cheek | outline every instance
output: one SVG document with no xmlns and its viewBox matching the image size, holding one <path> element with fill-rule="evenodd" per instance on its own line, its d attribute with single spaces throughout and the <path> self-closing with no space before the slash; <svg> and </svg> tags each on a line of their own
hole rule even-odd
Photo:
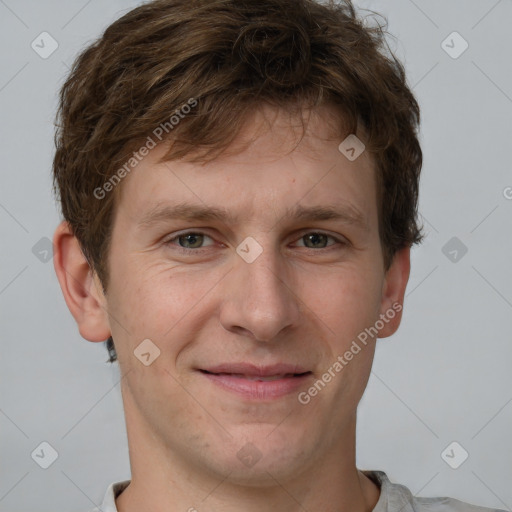
<svg viewBox="0 0 512 512">
<path fill-rule="evenodd" d="M 323 320 L 336 333 L 352 334 L 371 323 L 378 317 L 382 285 L 382 278 L 369 266 L 364 270 L 348 267 L 337 272 L 333 271 L 321 279 L 317 279 L 315 298 L 308 301 L 321 320 Z"/>
<path fill-rule="evenodd" d="M 112 276 L 108 305 L 114 339 L 121 338 L 126 349 L 133 351 L 142 340 L 149 338 L 157 345 L 162 352 L 178 352 L 187 341 L 187 336 L 178 336 L 190 323 L 190 319 L 194 317 L 194 325 L 200 325 L 202 315 L 208 316 L 212 311 L 206 311 L 202 300 L 221 278 L 221 274 L 213 271 L 205 272 L 191 271 L 183 267 L 170 268 L 168 263 L 159 263 L 144 266 L 141 261 L 131 265 L 119 266 Z M 168 342 L 177 339 L 184 340 L 180 343 Z"/>
</svg>

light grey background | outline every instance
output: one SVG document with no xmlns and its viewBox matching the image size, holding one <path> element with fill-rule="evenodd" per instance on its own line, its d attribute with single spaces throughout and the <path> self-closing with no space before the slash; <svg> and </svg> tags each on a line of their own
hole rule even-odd
<svg viewBox="0 0 512 512">
<path fill-rule="evenodd" d="M 403 323 L 395 337 L 379 341 L 372 377 L 360 407 L 358 434 L 358 466 L 362 469 L 380 469 L 419 496 L 450 496 L 489 507 L 512 508 L 512 342 L 512 187 L 511 149 L 512 141 L 512 2 L 508 0 L 359 0 L 356 5 L 378 11 L 388 17 L 392 48 L 404 62 L 423 114 L 422 141 L 425 159 L 421 188 L 421 209 L 428 237 L 413 253 L 412 273 L 406 299 Z M 82 340 L 62 297 L 51 259 L 44 264 L 44 236 L 51 239 L 59 218 L 51 191 L 50 169 L 53 152 L 53 125 L 57 92 L 77 52 L 123 12 L 141 2 L 125 0 L 56 1 L 0 0 L 1 56 L 0 83 L 1 129 L 0 251 L 1 379 L 0 412 L 0 511 L 82 512 L 101 502 L 108 483 L 130 477 L 126 435 L 120 392 L 118 367 L 107 364 L 105 346 Z M 451 469 L 440 455 L 451 442 L 457 441 L 470 455 L 458 469 Z M 49 32 L 60 47 L 44 60 L 30 46 L 43 30 Z M 44 440 L 58 452 L 58 459 L 45 471 L 30 456 Z M 441 43 L 456 30 L 470 46 L 456 60 L 446 53 Z M 469 250 L 454 263 L 443 252 L 443 246 L 454 236 Z M 447 41 L 452 53 L 462 48 L 462 41 L 452 36 Z M 453 460 L 461 456 L 459 447 L 453 453 Z"/>
</svg>

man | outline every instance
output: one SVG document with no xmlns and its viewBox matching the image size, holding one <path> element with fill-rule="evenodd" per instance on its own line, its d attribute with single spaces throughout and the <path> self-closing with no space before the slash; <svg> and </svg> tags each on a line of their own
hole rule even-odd
<svg viewBox="0 0 512 512">
<path fill-rule="evenodd" d="M 399 326 L 410 266 L 410 247 L 422 239 L 416 220 L 418 185 L 422 156 L 417 137 L 420 108 L 406 84 L 402 65 L 384 51 L 384 36 L 378 28 L 365 27 L 349 2 L 325 5 L 308 0 L 160 0 L 141 5 L 108 27 L 101 39 L 82 52 L 61 92 L 54 175 L 65 221 L 56 229 L 54 263 L 64 297 L 84 339 L 95 342 L 107 341 L 112 360 L 120 361 L 132 480 L 110 484 L 100 509 L 104 511 L 340 511 L 485 510 L 453 499 L 416 499 L 405 487 L 391 483 L 383 471 L 359 471 L 355 464 L 356 411 L 370 374 L 376 340 L 392 335 Z"/>
</svg>

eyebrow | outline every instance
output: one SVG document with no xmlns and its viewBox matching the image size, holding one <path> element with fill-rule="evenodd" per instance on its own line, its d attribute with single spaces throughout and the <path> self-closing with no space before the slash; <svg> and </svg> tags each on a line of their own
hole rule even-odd
<svg viewBox="0 0 512 512">
<path fill-rule="evenodd" d="M 148 228 L 159 223 L 171 220 L 200 221 L 217 221 L 234 224 L 239 223 L 240 215 L 234 214 L 225 208 L 184 203 L 173 205 L 158 202 L 154 207 L 144 214 L 137 226 L 143 228 Z M 369 227 L 366 219 L 361 212 L 350 205 L 327 205 L 306 207 L 299 204 L 287 209 L 283 216 L 278 221 L 286 220 L 309 221 L 336 220 L 355 225 L 367 231 Z"/>
</svg>

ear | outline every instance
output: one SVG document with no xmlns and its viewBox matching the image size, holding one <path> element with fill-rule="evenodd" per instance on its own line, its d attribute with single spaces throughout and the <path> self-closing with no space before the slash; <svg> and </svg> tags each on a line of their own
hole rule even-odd
<svg viewBox="0 0 512 512">
<path fill-rule="evenodd" d="M 379 332 L 378 337 L 383 338 L 388 337 L 395 333 L 401 322 L 404 298 L 405 292 L 409 277 L 410 271 L 410 247 L 405 247 L 395 253 L 392 263 L 387 271 L 383 285 L 380 312 L 380 318 L 384 326 Z"/>
<path fill-rule="evenodd" d="M 109 324 L 106 299 L 103 293 L 101 285 L 96 273 L 92 270 L 83 254 L 78 242 L 68 223 L 64 221 L 57 228 L 53 236 L 54 252 L 53 262 L 56 274 L 67 305 L 77 324 L 82 337 L 90 341 L 97 342 L 107 340 L 111 333 Z"/>
</svg>

